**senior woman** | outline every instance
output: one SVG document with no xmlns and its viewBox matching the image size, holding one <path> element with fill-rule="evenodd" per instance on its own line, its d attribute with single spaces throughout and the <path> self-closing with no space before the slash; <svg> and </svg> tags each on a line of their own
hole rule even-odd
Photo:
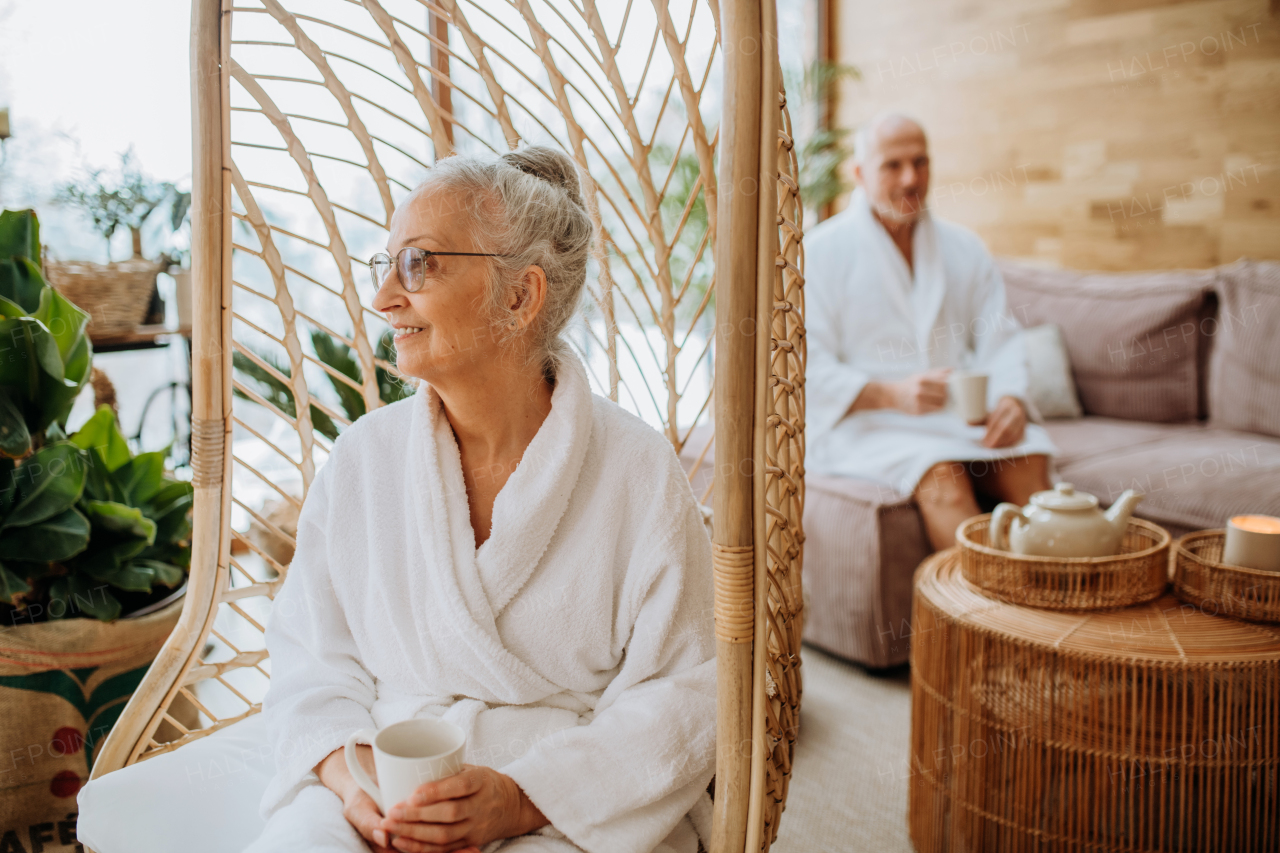
<svg viewBox="0 0 1280 853">
<path fill-rule="evenodd" d="M 671 446 L 657 431 L 590 390 L 584 367 L 560 337 L 581 299 L 593 235 L 573 161 L 550 148 L 532 147 L 491 159 L 456 157 L 441 160 L 392 218 L 387 252 L 370 263 L 378 290 L 372 304 L 394 327 L 398 369 L 422 381 L 415 395 L 362 417 L 343 433 L 311 487 L 299 521 L 297 552 L 266 631 L 273 676 L 264 707 L 275 749 L 276 773 L 260 805 L 268 823 L 250 853 L 290 851 L 559 851 L 693 853 L 709 822 L 707 786 L 713 771 L 715 703 L 710 544 L 695 500 Z M 467 766 L 456 775 L 425 785 L 384 816 L 348 773 L 342 744 L 352 731 L 427 715 L 455 722 L 468 733 Z"/>
</svg>

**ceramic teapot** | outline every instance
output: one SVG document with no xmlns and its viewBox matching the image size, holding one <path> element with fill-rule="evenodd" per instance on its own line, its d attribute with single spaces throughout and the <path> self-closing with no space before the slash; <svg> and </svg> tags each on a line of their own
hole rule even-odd
<svg viewBox="0 0 1280 853">
<path fill-rule="evenodd" d="M 1054 489 L 1032 494 L 1030 506 L 1020 507 L 1011 503 L 1000 503 L 994 510 L 988 531 L 991 547 L 1024 555 L 1055 557 L 1102 557 L 1118 553 L 1132 511 L 1145 495 L 1133 490 L 1125 490 L 1106 513 L 1098 508 L 1098 500 L 1094 495 L 1076 491 L 1071 483 L 1058 483 Z"/>
</svg>

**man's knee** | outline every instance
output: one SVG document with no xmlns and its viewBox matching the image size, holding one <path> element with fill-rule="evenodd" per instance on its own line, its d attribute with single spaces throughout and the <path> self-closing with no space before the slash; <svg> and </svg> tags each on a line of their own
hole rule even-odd
<svg viewBox="0 0 1280 853">
<path fill-rule="evenodd" d="M 983 478 L 983 489 L 997 499 L 1025 503 L 1036 492 L 1052 488 L 1048 475 L 1048 457 L 1042 453 L 1003 460 L 997 460 L 991 471 L 991 476 Z"/>
<path fill-rule="evenodd" d="M 957 462 L 944 462 L 935 465 L 928 470 L 916 488 L 917 501 L 933 506 L 941 506 L 965 504 L 973 500 L 973 486 L 964 465 Z"/>
</svg>

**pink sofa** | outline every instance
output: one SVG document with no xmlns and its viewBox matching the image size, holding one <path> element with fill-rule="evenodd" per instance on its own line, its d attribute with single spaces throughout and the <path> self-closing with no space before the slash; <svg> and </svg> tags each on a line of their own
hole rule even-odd
<svg viewBox="0 0 1280 853">
<path fill-rule="evenodd" d="M 1045 422 L 1061 453 L 1054 462 L 1059 476 L 1108 503 L 1130 486 L 1148 493 L 1137 514 L 1165 526 L 1175 537 L 1191 530 L 1222 526 L 1229 515 L 1245 512 L 1280 513 L 1280 263 L 1243 261 L 1211 270 L 1117 274 L 1043 270 L 1002 262 L 1010 309 L 1027 327 L 1053 323 L 1062 329 L 1084 417 Z M 906 662 L 910 649 L 910 613 L 913 571 L 930 551 L 913 498 L 869 481 L 811 475 L 806 477 L 804 582 L 807 602 L 805 641 L 874 669 Z"/>
</svg>

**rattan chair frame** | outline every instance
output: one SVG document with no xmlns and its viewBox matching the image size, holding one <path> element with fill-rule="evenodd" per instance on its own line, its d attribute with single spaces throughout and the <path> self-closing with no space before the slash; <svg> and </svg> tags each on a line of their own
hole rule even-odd
<svg viewBox="0 0 1280 853">
<path fill-rule="evenodd" d="M 182 746 L 260 711 L 241 678 L 270 676 L 266 649 L 238 642 L 219 620 L 231 619 L 260 635 L 268 605 L 288 571 L 287 559 L 231 522 L 237 514 L 277 541 L 292 545 L 291 533 L 236 489 L 252 482 L 285 503 L 298 507 L 329 445 L 317 424 L 350 421 L 323 389 L 325 381 L 372 409 L 382 404 L 378 369 L 395 374 L 375 348 L 376 314 L 360 301 L 351 254 L 362 228 L 385 229 L 396 201 L 413 183 L 389 162 L 421 166 L 459 149 L 515 147 L 531 133 L 562 146 L 585 172 L 584 198 L 599 230 L 586 333 L 607 357 L 600 390 L 619 402 L 652 402 L 668 438 L 681 451 L 693 430 L 677 420 L 692 380 L 681 381 L 676 362 L 711 316 L 715 321 L 692 366 L 714 356 L 713 382 L 693 419 L 713 416 L 715 457 L 702 447 L 697 466 L 716 464 L 713 485 L 719 728 L 712 850 L 721 853 L 769 849 L 786 799 L 801 696 L 800 664 L 805 364 L 802 235 L 796 160 L 777 56 L 776 11 L 770 0 L 651 0 L 653 19 L 639 81 L 619 60 L 634 10 L 629 2 L 614 36 L 596 0 L 549 3 L 542 0 L 404 0 L 427 17 L 424 25 L 395 16 L 391 0 L 334 0 L 302 6 L 290 0 L 192 0 L 193 168 L 193 554 L 186 601 L 179 624 L 113 729 L 92 770 L 95 777 Z M 307 349 L 298 327 L 322 331 L 349 348 L 359 374 L 340 371 Z M 303 487 L 294 494 L 257 461 L 236 455 L 235 436 L 284 459 Z M 663 370 L 659 387 L 631 388 L 622 367 L 650 356 Z M 233 353 L 284 390 L 284 399 L 269 399 L 233 369 Z M 300 89 L 328 97 L 329 114 L 297 112 L 284 95 Z M 675 123 L 680 134 L 665 175 L 655 159 L 659 130 Z M 643 86 L 656 80 L 664 92 L 650 131 L 640 117 Z M 687 144 L 698 174 L 683 199 L 672 184 Z M 309 203 L 309 225 L 296 225 L 274 211 L 277 199 Z M 354 168 L 371 189 L 362 197 L 330 178 L 331 168 Z M 251 173 L 257 156 L 275 156 L 298 181 Z M 229 714 L 203 701 L 206 686 L 239 698 L 244 709 Z M 637 343 L 618 331 L 626 312 L 659 339 Z M 354 78 L 392 85 L 385 101 L 365 96 L 350 85 Z M 252 59 L 270 50 L 289 57 L 300 71 L 266 68 Z M 343 133 L 344 150 L 328 150 L 308 140 L 312 130 Z M 175 702 L 191 704 L 203 718 L 195 729 L 174 718 Z M 320 297 L 338 301 L 344 321 L 321 317 L 311 302 Z M 307 251 L 329 260 L 336 272 L 320 273 L 296 259 Z M 430 142 L 430 156 L 397 141 L 396 131 Z M 164 744 L 154 739 L 161 723 L 173 723 L 182 737 Z M 344 39 L 360 48 L 375 44 L 379 60 L 333 46 Z M 252 261 L 262 273 L 263 287 L 245 280 L 239 265 Z M 683 238 L 690 244 L 683 274 L 670 262 Z M 702 293 L 690 283 L 708 260 L 712 277 Z M 705 211 L 705 231 L 688 239 L 699 203 Z M 717 96 L 724 105 L 717 130 L 707 127 Z M 254 341 L 275 346 L 279 359 L 263 357 Z M 722 86 L 711 85 L 716 57 L 722 61 Z M 233 125 L 260 133 L 233 140 Z M 286 438 L 254 421 L 260 414 Z"/>
</svg>

